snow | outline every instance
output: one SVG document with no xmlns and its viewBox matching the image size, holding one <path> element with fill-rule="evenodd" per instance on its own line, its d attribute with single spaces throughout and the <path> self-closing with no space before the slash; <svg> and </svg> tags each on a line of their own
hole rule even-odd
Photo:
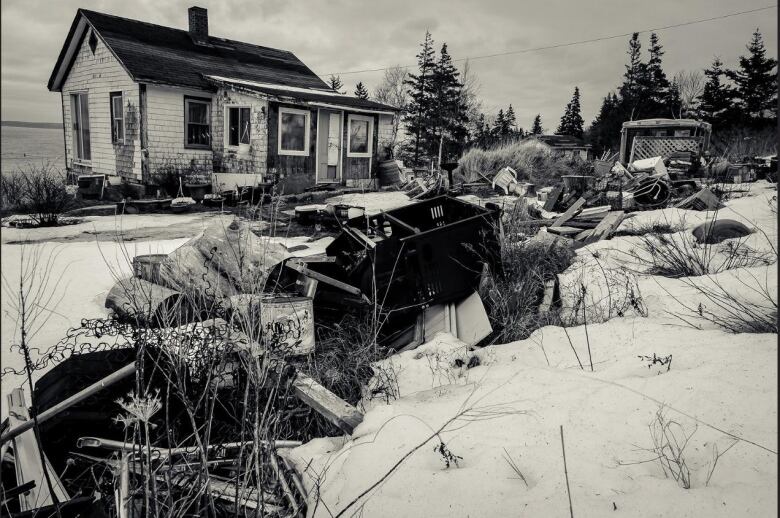
<svg viewBox="0 0 780 518">
<path fill-rule="evenodd" d="M 633 311 L 610 315 L 604 299 L 620 295 L 614 284 L 610 287 L 600 269 L 626 269 L 625 253 L 637 246 L 638 238 L 626 236 L 596 243 L 577 250 L 578 260 L 561 277 L 562 281 L 582 280 L 591 296 L 588 311 L 601 314 L 603 322 L 589 317 L 586 324 L 564 329 L 548 325 L 525 340 L 473 350 L 449 334 L 439 334 L 419 348 L 390 357 L 376 366 L 396 379 L 397 399 L 364 399 L 365 419 L 351 437 L 316 439 L 289 452 L 311 492 L 309 516 L 335 516 L 357 498 L 344 516 L 569 516 L 559 426 L 564 428 L 567 467 L 574 513 L 577 517 L 624 516 L 639 517 L 672 516 L 771 516 L 777 512 L 777 334 L 733 334 L 702 318 L 693 323 L 698 329 L 677 319 L 674 298 L 695 309 L 700 294 L 690 282 L 718 282 L 742 301 L 761 296 L 745 285 L 763 286 L 777 305 L 777 264 L 727 270 L 707 278 L 671 279 L 630 271 L 633 284 L 624 284 L 642 296 L 644 317 Z M 756 183 L 748 197 L 732 199 L 716 217 L 736 219 L 759 229 L 746 240 L 754 249 L 770 251 L 777 246 L 777 222 L 768 200 L 777 193 L 766 183 Z M 692 435 L 683 453 L 691 474 L 691 488 L 685 489 L 664 474 L 652 451 L 650 425 L 660 408 L 667 419 L 678 423 L 684 433 Z M 685 233 L 715 213 L 666 209 L 639 213 L 622 225 L 643 225 L 665 219 L 679 224 Z M 438 447 L 440 438 L 458 462 L 448 468 Z M 670 369 L 648 360 L 654 356 L 672 358 Z M 735 443 L 719 460 L 707 484 L 716 451 L 721 453 Z M 470 369 L 465 366 L 473 355 L 479 357 L 479 365 Z M 469 412 L 445 426 L 437 437 L 435 432 L 465 409 Z M 519 468 L 526 483 L 513 471 L 507 457 Z"/>
<path fill-rule="evenodd" d="M 352 206 L 364 208 L 367 215 L 374 215 L 380 212 L 399 208 L 414 203 L 405 193 L 398 191 L 390 191 L 386 192 L 373 192 L 346 194 L 329 198 L 324 202 L 331 205 L 344 204 Z"/>
</svg>

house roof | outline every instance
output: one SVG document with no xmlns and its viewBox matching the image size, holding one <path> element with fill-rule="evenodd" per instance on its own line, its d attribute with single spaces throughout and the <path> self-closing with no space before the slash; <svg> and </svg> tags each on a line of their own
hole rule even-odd
<svg viewBox="0 0 780 518">
<path fill-rule="evenodd" d="M 49 90 L 59 91 L 76 54 L 77 50 L 89 27 L 93 28 L 135 81 L 204 89 L 211 87 L 204 75 L 216 75 L 293 87 L 327 89 L 328 85 L 291 52 L 217 37 L 209 36 L 207 44 L 195 44 L 187 30 L 167 27 L 79 8 L 48 83 Z"/>
<path fill-rule="evenodd" d="M 584 149 L 592 146 L 585 143 L 580 139 L 576 137 L 568 135 L 534 135 L 527 138 L 534 138 L 554 148 L 580 148 Z"/>
<path fill-rule="evenodd" d="M 209 75 L 205 78 L 218 85 L 229 86 L 271 96 L 283 101 L 287 98 L 297 101 L 302 101 L 312 106 L 325 105 L 329 107 L 346 109 L 371 113 L 393 113 L 399 111 L 396 107 L 335 92 L 329 88 L 323 89 L 311 89 L 263 83 L 247 80 Z"/>
</svg>

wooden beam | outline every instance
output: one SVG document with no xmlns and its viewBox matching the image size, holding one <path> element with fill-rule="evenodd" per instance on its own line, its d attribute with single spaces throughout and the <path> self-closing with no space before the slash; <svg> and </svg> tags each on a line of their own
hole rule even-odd
<svg viewBox="0 0 780 518">
<path fill-rule="evenodd" d="M 584 205 L 586 201 L 583 197 L 581 197 L 573 203 L 566 211 L 553 222 L 552 226 L 560 226 L 567 221 L 573 217 L 580 209 Z"/>
<path fill-rule="evenodd" d="M 338 427 L 347 434 L 351 435 L 356 427 L 362 422 L 364 416 L 359 410 L 336 395 L 310 377 L 302 373 L 298 373 L 292 384 L 295 396 Z"/>
<path fill-rule="evenodd" d="M 607 238 L 617 227 L 622 221 L 624 217 L 624 211 L 613 211 L 603 218 L 597 227 L 593 230 L 591 235 L 586 237 L 584 242 L 587 244 Z"/>
<path fill-rule="evenodd" d="M 310 269 L 296 259 L 291 259 L 287 261 L 286 265 L 297 271 L 301 274 L 350 293 L 359 297 L 364 298 L 364 295 L 360 289 L 338 280 Z"/>
</svg>

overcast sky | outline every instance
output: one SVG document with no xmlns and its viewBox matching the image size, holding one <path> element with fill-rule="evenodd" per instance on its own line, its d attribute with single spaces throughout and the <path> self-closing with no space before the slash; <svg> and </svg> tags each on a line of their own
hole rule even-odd
<svg viewBox="0 0 780 518">
<path fill-rule="evenodd" d="M 431 31 L 437 48 L 445 41 L 455 59 L 572 42 L 655 28 L 773 5 L 771 0 L 554 0 L 532 1 L 509 0 L 473 2 L 449 0 L 398 0 L 375 2 L 360 0 L 295 1 L 291 0 L 48 0 L 2 0 L 2 120 L 62 121 L 59 94 L 46 91 L 46 83 L 78 7 L 178 28 L 187 29 L 187 8 L 193 4 L 208 8 L 210 34 L 292 51 L 320 76 L 338 71 L 350 93 L 359 80 L 372 89 L 382 77 L 382 72 L 348 74 L 344 72 L 413 63 L 426 29 Z M 591 123 L 604 95 L 620 83 L 625 61 L 628 36 L 611 40 L 470 61 L 481 83 L 480 95 L 486 114 L 512 103 L 517 114 L 518 124 L 528 130 L 535 113 L 541 113 L 545 129 L 554 130 L 576 84 L 580 87 L 585 124 Z M 760 28 L 771 55 L 777 57 L 777 12 L 776 8 L 715 21 L 658 31 L 665 50 L 664 68 L 669 76 L 682 69 L 701 69 L 709 65 L 716 54 L 729 66 L 735 66 L 755 28 Z M 643 51 L 650 34 L 642 34 Z"/>
</svg>

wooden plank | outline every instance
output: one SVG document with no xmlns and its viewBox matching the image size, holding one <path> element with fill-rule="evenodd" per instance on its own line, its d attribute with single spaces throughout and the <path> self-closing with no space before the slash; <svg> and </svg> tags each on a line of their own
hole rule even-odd
<svg viewBox="0 0 780 518">
<path fill-rule="evenodd" d="M 563 191 L 563 187 L 559 186 L 553 189 L 548 195 L 547 199 L 543 207 L 544 210 L 549 212 L 553 210 L 555 206 Z"/>
<path fill-rule="evenodd" d="M 321 273 L 311 270 L 301 263 L 294 259 L 292 259 L 287 261 L 286 265 L 297 271 L 301 274 L 337 288 L 357 296 L 363 297 L 363 294 L 361 290 L 355 287 L 337 280 Z"/>
<path fill-rule="evenodd" d="M 559 235 L 571 235 L 580 233 L 582 229 L 574 227 L 566 226 L 552 226 L 547 228 L 547 231 Z"/>
<path fill-rule="evenodd" d="M 610 235 L 623 219 L 624 215 L 624 211 L 613 211 L 608 214 L 592 232 L 592 235 L 588 236 L 585 241 L 586 244 L 604 239 Z"/>
<path fill-rule="evenodd" d="M 586 201 L 584 198 L 581 197 L 576 201 L 568 208 L 565 213 L 560 216 L 553 222 L 552 226 L 561 226 L 565 222 L 572 218 L 580 209 L 584 205 Z"/>
<path fill-rule="evenodd" d="M 593 234 L 594 229 L 586 229 L 574 236 L 574 240 L 578 241 L 582 241 L 586 239 Z"/>
<path fill-rule="evenodd" d="M 337 426 L 350 436 L 363 419 L 363 414 L 356 408 L 337 396 L 312 378 L 302 373 L 298 373 L 292 384 L 295 395 L 302 401 Z"/>
</svg>

